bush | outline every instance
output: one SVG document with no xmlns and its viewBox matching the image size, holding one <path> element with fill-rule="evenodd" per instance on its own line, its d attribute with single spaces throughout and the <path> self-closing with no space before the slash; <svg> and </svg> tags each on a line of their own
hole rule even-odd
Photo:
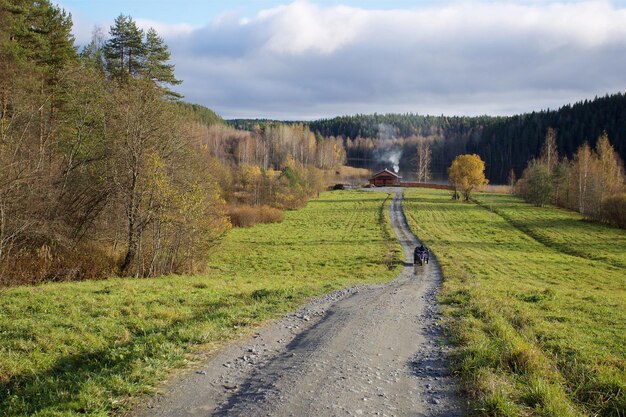
<svg viewBox="0 0 626 417">
<path fill-rule="evenodd" d="M 551 173 L 549 167 L 545 164 L 537 160 L 532 160 L 524 171 L 519 182 L 519 191 L 524 199 L 538 207 L 541 207 L 550 202 L 553 196 Z"/>
<path fill-rule="evenodd" d="M 249 227 L 256 224 L 281 222 L 284 218 L 284 214 L 282 210 L 265 205 L 257 206 L 241 205 L 239 206 L 231 206 L 228 211 L 232 224 L 237 227 Z"/>
<path fill-rule="evenodd" d="M 7 257 L 0 261 L 0 287 L 18 285 L 37 284 L 50 281 L 54 282 L 106 278 L 114 274 L 118 257 L 103 247 L 96 245 L 85 245 L 72 249 L 51 246 L 44 244 L 37 248 L 23 248 L 16 251 L 11 257 Z"/>
<path fill-rule="evenodd" d="M 605 198 L 602 203 L 602 208 L 603 214 L 605 218 L 608 222 L 612 223 L 621 228 L 626 228 L 626 193 L 621 193 Z"/>
</svg>

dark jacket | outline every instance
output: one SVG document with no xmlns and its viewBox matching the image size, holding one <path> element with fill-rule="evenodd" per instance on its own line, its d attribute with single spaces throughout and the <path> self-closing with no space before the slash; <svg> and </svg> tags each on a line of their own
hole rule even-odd
<svg viewBox="0 0 626 417">
<path fill-rule="evenodd" d="M 423 253 L 428 254 L 429 251 L 428 250 L 425 246 L 421 245 L 422 246 L 416 246 L 414 250 L 414 259 L 416 259 Z"/>
</svg>

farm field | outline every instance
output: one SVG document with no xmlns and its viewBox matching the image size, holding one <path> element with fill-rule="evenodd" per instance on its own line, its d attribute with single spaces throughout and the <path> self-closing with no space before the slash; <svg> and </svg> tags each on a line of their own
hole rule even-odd
<svg viewBox="0 0 626 417">
<path fill-rule="evenodd" d="M 540 242 L 558 251 L 580 257 L 602 261 L 622 269 L 626 269 L 626 232 L 620 229 L 606 226 L 595 222 L 585 222 L 583 216 L 578 213 L 549 206 L 539 209 L 511 195 L 486 193 L 480 195 L 475 199 L 478 203 L 497 213 L 511 224 Z"/>
<path fill-rule="evenodd" d="M 528 415 L 551 416 L 624 416 L 626 411 L 626 269 L 623 264 L 626 254 L 626 235 L 624 231 L 582 221 L 577 214 L 553 208 L 536 208 L 510 196 L 491 194 L 476 195 L 479 204 L 454 202 L 446 191 L 421 189 L 406 191 L 404 208 L 409 224 L 417 236 L 428 244 L 439 259 L 445 278 L 442 299 L 451 330 L 451 341 L 458 346 L 454 365 L 460 372 L 466 388 L 475 400 L 473 411 L 478 415 L 523 416 Z"/>
<path fill-rule="evenodd" d="M 288 212 L 283 223 L 232 230 L 224 243 L 209 261 L 209 271 L 202 276 L 171 276 L 153 279 L 118 279 L 73 283 L 57 283 L 0 290 L 0 416 L 65 416 L 78 415 L 105 416 L 123 414 L 132 404 L 134 398 L 148 392 L 174 368 L 183 366 L 199 354 L 213 350 L 239 334 L 252 332 L 258 325 L 299 305 L 307 298 L 353 284 L 385 281 L 396 276 L 402 264 L 400 246 L 392 236 L 388 216 L 389 195 L 381 193 L 336 191 L 322 194 L 321 198 L 310 201 L 305 209 Z"/>
</svg>

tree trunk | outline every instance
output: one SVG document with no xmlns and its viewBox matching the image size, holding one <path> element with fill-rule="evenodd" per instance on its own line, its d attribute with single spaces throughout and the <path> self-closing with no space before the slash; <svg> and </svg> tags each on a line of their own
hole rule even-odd
<svg viewBox="0 0 626 417">
<path fill-rule="evenodd" d="M 137 181 L 138 173 L 135 168 L 133 174 L 129 194 L 129 200 L 127 208 L 128 230 L 128 237 L 127 241 L 128 243 L 127 252 L 120 268 L 121 274 L 126 274 L 136 256 L 139 242 L 139 231 L 137 225 L 137 214 L 138 208 L 137 193 Z"/>
</svg>

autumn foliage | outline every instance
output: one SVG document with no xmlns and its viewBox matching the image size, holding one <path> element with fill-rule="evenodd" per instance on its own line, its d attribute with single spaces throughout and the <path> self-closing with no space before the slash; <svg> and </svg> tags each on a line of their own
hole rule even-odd
<svg viewBox="0 0 626 417">
<path fill-rule="evenodd" d="M 448 169 L 449 179 L 455 188 L 455 198 L 458 190 L 462 193 L 465 201 L 469 201 L 472 192 L 489 182 L 485 177 L 485 165 L 479 155 L 473 154 L 464 154 L 456 157 Z"/>
<path fill-rule="evenodd" d="M 153 28 L 144 33 L 129 16 L 118 16 L 107 38 L 97 30 L 92 41 L 78 54 L 71 34 L 72 20 L 66 12 L 46 0 L 38 2 L 0 2 L 0 187 L 0 285 L 100 278 L 115 274 L 137 277 L 199 272 L 205 267 L 208 254 L 213 252 L 231 226 L 230 219 L 244 225 L 281 219 L 283 210 L 301 207 L 325 186 L 322 171 L 342 165 L 346 158 L 341 139 L 318 137 L 303 125 L 268 125 L 245 132 L 228 127 L 210 109 L 180 102 L 171 87 L 178 84 L 166 45 Z"/>
<path fill-rule="evenodd" d="M 247 227 L 264 223 L 274 223 L 282 221 L 284 217 L 284 212 L 280 209 L 264 205 L 257 206 L 243 205 L 236 205 L 229 208 L 228 212 L 232 225 L 239 227 Z"/>
<path fill-rule="evenodd" d="M 566 158 L 559 159 L 555 138 L 556 131 L 549 129 L 539 158 L 531 160 L 515 187 L 517 193 L 533 204 L 540 206 L 551 204 L 571 209 L 579 212 L 589 219 L 615 224 L 620 227 L 626 227 L 625 215 L 626 209 L 624 194 L 626 189 L 623 163 L 610 142 L 606 133 L 598 138 L 594 148 L 585 143 L 578 148 L 571 161 Z"/>
</svg>

